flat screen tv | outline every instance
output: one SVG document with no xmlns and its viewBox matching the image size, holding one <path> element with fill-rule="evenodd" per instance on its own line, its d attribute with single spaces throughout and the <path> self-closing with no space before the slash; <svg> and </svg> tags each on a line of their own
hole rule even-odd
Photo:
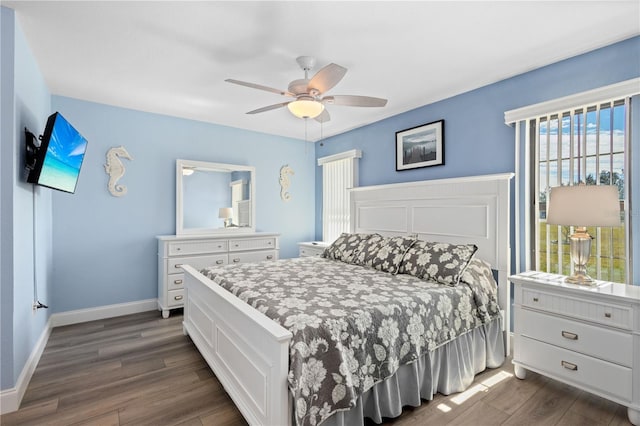
<svg viewBox="0 0 640 426">
<path fill-rule="evenodd" d="M 30 169 L 27 182 L 74 194 L 87 146 L 87 141 L 58 111 L 49 117 L 43 134 L 40 139 L 40 146 L 35 149 L 33 160 L 26 165 Z M 26 150 L 29 151 L 29 145 Z"/>
</svg>

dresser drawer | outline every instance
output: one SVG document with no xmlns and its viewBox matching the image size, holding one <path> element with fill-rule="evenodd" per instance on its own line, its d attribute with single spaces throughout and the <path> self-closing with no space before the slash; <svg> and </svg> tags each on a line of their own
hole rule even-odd
<svg viewBox="0 0 640 426">
<path fill-rule="evenodd" d="M 258 252 L 234 253 L 229 254 L 229 264 L 238 263 L 245 263 L 265 261 L 275 260 L 278 259 L 278 255 L 277 251 L 262 251 Z"/>
<path fill-rule="evenodd" d="M 276 249 L 276 237 L 271 237 L 267 238 L 260 238 L 229 240 L 229 251 L 259 250 L 266 249 Z"/>
<path fill-rule="evenodd" d="M 176 307 L 183 306 L 184 302 L 184 289 L 178 289 L 176 290 L 171 290 L 167 292 L 168 296 L 167 299 L 167 303 L 169 307 Z"/>
<path fill-rule="evenodd" d="M 572 317 L 610 326 L 624 329 L 631 330 L 633 326 L 633 312 L 631 307 L 583 299 L 570 296 L 544 292 L 528 288 L 523 288 L 522 293 L 522 305 L 534 309 Z"/>
<path fill-rule="evenodd" d="M 588 389 L 606 393 L 629 402 L 632 396 L 632 370 L 628 368 L 564 349 L 528 338 L 522 337 L 520 341 L 519 359 L 513 361 L 517 363 L 522 363 L 525 368 L 529 367 L 546 373 L 551 377 L 563 379 L 572 384 L 584 387 Z"/>
<path fill-rule="evenodd" d="M 516 307 L 514 312 L 515 318 L 514 323 L 517 329 L 515 333 L 564 348 L 573 351 L 592 356 L 632 368 L 633 356 L 633 338 L 631 334 L 587 324 L 567 319 Z"/>
<path fill-rule="evenodd" d="M 228 249 L 228 241 L 224 240 L 209 241 L 207 240 L 196 240 L 194 241 L 185 241 L 173 242 L 168 244 L 168 250 L 169 256 L 214 253 L 226 252 Z"/>
<path fill-rule="evenodd" d="M 168 290 L 171 290 L 183 288 L 184 284 L 184 273 L 180 273 L 178 274 L 174 274 L 168 275 L 168 279 L 167 286 Z"/>
<path fill-rule="evenodd" d="M 222 255 L 211 255 L 203 256 L 181 257 L 167 259 L 167 274 L 175 274 L 182 273 L 181 265 L 187 264 L 198 270 L 210 266 L 221 265 L 226 264 L 228 260 L 228 256 L 226 254 Z"/>
</svg>

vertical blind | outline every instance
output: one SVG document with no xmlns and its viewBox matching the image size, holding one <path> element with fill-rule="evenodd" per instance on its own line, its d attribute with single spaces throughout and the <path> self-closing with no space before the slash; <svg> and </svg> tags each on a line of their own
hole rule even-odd
<svg viewBox="0 0 640 426">
<path fill-rule="evenodd" d="M 618 188 L 621 210 L 622 228 L 590 227 L 589 232 L 594 237 L 592 259 L 589 263 L 589 274 L 599 279 L 621 282 L 626 282 L 628 242 L 625 219 L 627 208 L 625 178 L 628 137 L 626 117 L 629 109 L 629 98 L 625 98 L 538 117 L 529 123 L 534 130 L 535 140 L 535 152 L 532 170 L 534 174 L 534 200 L 531 217 L 536 218 L 533 255 L 532 262 L 537 270 L 571 275 L 573 266 L 570 261 L 568 239 L 574 228 L 546 224 L 546 204 L 550 188 L 583 183 L 587 185 L 612 185 Z"/>
<path fill-rule="evenodd" d="M 361 156 L 360 150 L 353 150 L 347 152 L 319 159 L 318 164 L 322 166 L 323 232 L 323 240 L 327 242 L 333 242 L 341 233 L 349 231 L 350 227 L 349 221 L 350 217 L 349 188 L 358 187 L 358 165 L 357 161 Z"/>
</svg>

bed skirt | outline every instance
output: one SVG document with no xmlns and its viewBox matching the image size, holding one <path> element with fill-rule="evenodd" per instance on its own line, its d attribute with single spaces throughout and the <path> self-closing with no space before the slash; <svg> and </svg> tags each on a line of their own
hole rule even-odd
<svg viewBox="0 0 640 426">
<path fill-rule="evenodd" d="M 477 328 L 438 348 L 424 355 L 414 363 L 401 366 L 393 376 L 375 385 L 357 399 L 356 406 L 348 410 L 335 413 L 324 422 L 320 426 L 344 426 L 363 425 L 365 416 L 380 424 L 384 418 L 393 418 L 401 415 L 403 406 L 420 407 L 422 400 L 432 400 L 435 393 L 448 394 L 460 392 L 468 388 L 473 381 L 476 374 L 488 368 L 497 368 L 503 364 L 505 356 L 501 318 L 498 318 L 492 322 Z"/>
</svg>

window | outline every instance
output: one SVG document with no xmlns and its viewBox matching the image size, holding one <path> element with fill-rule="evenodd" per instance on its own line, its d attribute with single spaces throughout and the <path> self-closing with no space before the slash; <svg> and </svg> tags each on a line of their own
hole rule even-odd
<svg viewBox="0 0 640 426">
<path fill-rule="evenodd" d="M 572 274 L 567 236 L 573 232 L 573 228 L 546 225 L 546 198 L 550 188 L 561 185 L 572 185 L 580 182 L 590 185 L 613 185 L 618 189 L 622 226 L 611 228 L 588 228 L 588 232 L 594 237 L 587 273 L 594 278 L 632 284 L 639 281 L 640 269 L 633 266 L 640 264 L 639 241 L 634 241 L 632 228 L 637 228 L 636 219 L 638 215 L 631 212 L 631 203 L 640 196 L 640 187 L 634 184 L 632 164 L 640 164 L 640 152 L 630 149 L 640 141 L 640 133 L 632 130 L 640 128 L 640 76 L 631 79 L 564 97 L 522 107 L 505 112 L 505 124 L 515 126 L 515 156 L 516 176 L 514 184 L 515 204 L 515 271 L 540 270 L 567 275 Z"/>
<path fill-rule="evenodd" d="M 362 156 L 361 151 L 357 150 L 349 151 L 318 159 L 318 165 L 322 167 L 322 190 L 323 210 L 322 214 L 323 226 L 323 240 L 327 242 L 333 242 L 343 232 L 349 232 L 350 207 L 349 202 L 349 193 L 348 188 L 358 187 L 358 159 Z"/>
<path fill-rule="evenodd" d="M 622 227 L 612 228 L 588 227 L 588 232 L 594 237 L 591 259 L 588 265 L 588 274 L 595 278 L 608 281 L 626 282 L 627 274 L 628 243 L 625 217 L 628 204 L 625 193 L 625 168 L 628 137 L 626 128 L 629 100 L 623 99 L 565 111 L 561 113 L 545 115 L 530 121 L 531 134 L 535 139 L 531 170 L 534 194 L 531 215 L 534 234 L 531 263 L 537 270 L 568 275 L 573 274 L 569 251 L 569 237 L 573 232 L 573 227 L 546 224 L 546 202 L 550 187 L 582 184 L 589 185 L 613 185 L 617 187 L 620 201 Z"/>
</svg>

